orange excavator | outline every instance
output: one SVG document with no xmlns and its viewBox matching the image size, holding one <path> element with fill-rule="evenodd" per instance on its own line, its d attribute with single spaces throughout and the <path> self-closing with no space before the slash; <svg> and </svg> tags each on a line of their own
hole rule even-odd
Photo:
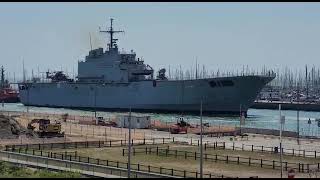
<svg viewBox="0 0 320 180">
<path fill-rule="evenodd" d="M 182 117 L 180 117 L 180 122 L 178 122 L 175 124 L 171 126 L 170 127 L 170 133 L 173 134 L 187 133 L 187 129 L 189 125 L 190 126 L 190 124 L 188 124 L 188 123 L 184 121 Z"/>
</svg>

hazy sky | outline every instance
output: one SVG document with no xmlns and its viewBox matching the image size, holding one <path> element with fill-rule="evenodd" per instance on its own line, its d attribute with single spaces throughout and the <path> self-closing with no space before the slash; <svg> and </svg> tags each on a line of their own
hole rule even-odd
<svg viewBox="0 0 320 180">
<path fill-rule="evenodd" d="M 93 47 L 106 47 L 108 35 L 99 33 L 99 26 L 103 29 L 109 26 L 109 17 L 115 18 L 114 25 L 116 29 L 125 30 L 125 34 L 117 34 L 119 49 L 134 50 L 138 57 L 143 57 L 146 63 L 152 66 L 157 70 L 162 67 L 177 67 L 181 64 L 185 69 L 195 65 L 196 56 L 200 64 L 205 64 L 207 69 L 240 69 L 244 65 L 253 68 L 260 68 L 264 65 L 274 68 L 278 66 L 282 67 L 286 65 L 293 68 L 301 67 L 307 64 L 320 66 L 319 56 L 320 50 L 320 3 L 60 3 L 0 3 L 0 44 L 1 56 L 0 65 L 4 65 L 11 75 L 15 72 L 16 78 L 22 76 L 22 59 L 29 74 L 33 68 L 36 75 L 39 67 L 41 73 L 48 69 L 67 70 L 71 73 L 73 68 L 77 71 L 77 61 L 83 59 L 90 49 L 89 34 L 91 32 Z"/>
</svg>

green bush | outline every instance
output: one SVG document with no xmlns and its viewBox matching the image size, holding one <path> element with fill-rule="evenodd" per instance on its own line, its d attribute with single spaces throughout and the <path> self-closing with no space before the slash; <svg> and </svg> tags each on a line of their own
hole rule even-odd
<svg viewBox="0 0 320 180">
<path fill-rule="evenodd" d="M 38 170 L 37 172 L 36 170 L 36 174 L 40 177 L 38 178 L 77 178 L 81 177 L 80 173 L 70 172 L 53 172 L 46 170 Z"/>
<path fill-rule="evenodd" d="M 81 177 L 81 174 L 77 172 L 54 172 L 47 170 L 39 170 L 33 171 L 27 168 L 23 167 L 14 166 L 2 161 L 0 161 L 0 178 L 20 178 L 24 177 L 27 178 L 77 178 Z"/>
</svg>

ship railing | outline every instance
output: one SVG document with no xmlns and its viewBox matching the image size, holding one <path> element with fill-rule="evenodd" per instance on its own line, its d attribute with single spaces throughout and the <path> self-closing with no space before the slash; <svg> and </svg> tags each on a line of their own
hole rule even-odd
<svg viewBox="0 0 320 180">
<path fill-rule="evenodd" d="M 202 79 L 211 78 L 226 77 L 230 77 L 249 76 L 258 76 L 271 77 L 275 77 L 276 75 L 277 74 L 272 71 L 269 71 L 264 73 L 250 72 L 243 73 L 242 71 L 241 73 L 235 72 L 237 73 L 231 72 L 225 72 L 227 73 L 221 72 L 223 73 L 219 72 L 209 74 L 199 73 L 197 77 L 195 74 L 189 74 L 191 73 L 187 71 L 185 72 L 177 73 L 174 75 L 169 75 L 167 78 L 170 80 L 189 80 Z"/>
</svg>

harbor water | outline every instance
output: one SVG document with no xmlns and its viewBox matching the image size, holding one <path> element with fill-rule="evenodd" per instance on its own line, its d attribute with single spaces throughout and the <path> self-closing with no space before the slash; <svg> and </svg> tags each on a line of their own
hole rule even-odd
<svg viewBox="0 0 320 180">
<path fill-rule="evenodd" d="M 268 129 L 279 129 L 280 126 L 279 121 L 279 110 L 255 109 L 248 109 L 248 116 L 245 120 L 245 124 L 240 126 L 243 127 L 259 128 Z M 0 110 L 5 111 L 13 111 L 46 113 L 55 114 L 62 114 L 67 113 L 71 115 L 90 116 L 94 116 L 94 111 L 77 110 L 61 108 L 31 107 L 31 106 L 27 107 L 20 103 L 4 103 L 0 108 Z M 300 136 L 315 136 L 320 137 L 320 128 L 316 119 L 320 118 L 320 112 L 303 111 L 299 111 L 299 116 Z M 224 125 L 239 127 L 240 125 L 239 117 L 223 117 L 207 116 L 203 116 L 203 123 L 208 123 L 211 125 L 223 126 Z M 281 113 L 285 118 L 284 130 L 297 132 L 297 111 L 291 110 L 282 110 Z M 176 122 L 177 118 L 182 116 L 179 114 L 173 114 L 151 113 L 131 113 L 134 115 L 146 115 L 151 116 L 151 120 L 159 120 L 163 122 Z M 97 111 L 97 116 L 101 116 L 105 118 L 114 117 L 120 114 L 124 114 L 124 112 L 109 112 Z M 200 117 L 193 115 L 183 115 L 184 119 L 189 123 L 200 124 Z M 311 121 L 311 124 L 308 123 L 309 117 Z"/>
</svg>

